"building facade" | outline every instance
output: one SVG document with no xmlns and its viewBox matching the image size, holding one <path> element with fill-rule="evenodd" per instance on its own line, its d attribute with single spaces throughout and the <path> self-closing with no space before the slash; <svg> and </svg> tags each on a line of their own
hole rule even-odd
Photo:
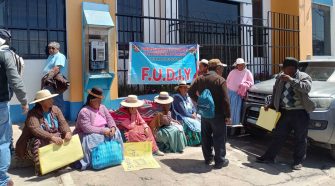
<svg viewBox="0 0 335 186">
<path fill-rule="evenodd" d="M 142 94 L 158 91 L 162 86 L 156 87 L 139 85 L 135 86 L 127 85 L 128 58 L 129 42 L 135 41 L 151 43 L 172 44 L 181 44 L 198 43 L 200 47 L 200 58 L 219 58 L 228 65 L 224 75 L 227 75 L 236 57 L 244 57 L 249 64 L 248 68 L 254 73 L 257 80 L 262 80 L 266 79 L 279 70 L 278 65 L 285 56 L 293 56 L 301 59 L 305 59 L 315 54 L 334 55 L 334 37 L 329 44 L 327 37 L 328 23 L 334 20 L 334 6 L 327 5 L 326 10 L 320 2 L 308 0 L 84 0 L 88 2 L 105 4 L 109 5 L 111 15 L 115 25 L 110 34 L 108 48 L 110 69 L 115 72 L 115 77 L 110 88 L 110 98 L 114 99 L 131 93 Z M 40 81 L 47 56 L 46 51 L 46 44 L 51 41 L 57 41 L 61 43 L 61 52 L 67 56 L 68 62 L 68 75 L 71 85 L 65 96 L 67 111 L 66 115 L 68 119 L 74 120 L 84 101 L 83 87 L 82 30 L 82 0 L 2 0 L 0 4 L 0 27 L 11 30 L 13 37 L 13 46 L 25 60 L 24 79 L 28 94 L 28 99 L 33 100 L 35 92 L 40 89 Z M 11 103 L 12 121 L 17 122 L 24 121 L 24 116 L 20 114 L 19 102 L 14 99 Z M 319 22 L 324 22 L 324 31 L 312 30 L 312 15 L 311 8 L 317 12 L 313 18 Z M 329 9 L 330 20 L 319 15 L 321 11 L 326 16 Z M 334 29 L 333 23 L 330 27 L 330 34 Z"/>
</svg>

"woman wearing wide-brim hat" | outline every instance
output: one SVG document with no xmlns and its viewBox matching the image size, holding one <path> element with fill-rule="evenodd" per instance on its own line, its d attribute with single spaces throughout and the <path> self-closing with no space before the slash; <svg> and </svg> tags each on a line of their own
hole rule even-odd
<svg viewBox="0 0 335 186">
<path fill-rule="evenodd" d="M 35 173 L 40 176 L 40 165 L 38 155 L 38 148 L 42 147 L 51 143 L 54 143 L 59 145 L 63 143 L 63 140 L 68 141 L 71 139 L 72 135 L 70 128 L 61 111 L 57 106 L 53 105 L 53 98 L 59 94 L 51 94 L 49 90 L 44 89 L 37 92 L 34 101 L 30 102 L 35 105 L 28 113 L 22 133 L 16 145 L 16 154 L 21 158 L 26 159 L 30 159 L 34 162 L 35 168 Z"/>
<path fill-rule="evenodd" d="M 156 141 L 154 137 L 150 128 L 144 120 L 138 111 L 137 108 L 143 106 L 144 102 L 144 101 L 137 99 L 139 98 L 135 95 L 130 95 L 124 99 L 121 103 L 121 108 L 117 111 L 125 113 L 125 116 L 122 118 L 118 118 L 118 120 L 122 120 L 121 121 L 119 125 L 120 130 L 124 132 L 125 136 L 127 142 L 136 142 L 151 141 L 152 143 L 152 151 L 154 155 L 162 156 L 165 154 L 164 153 L 160 151 L 156 143 Z"/>
<path fill-rule="evenodd" d="M 154 98 L 154 102 L 160 105 L 162 111 L 157 113 L 153 119 L 149 124 L 149 125 L 155 136 L 158 143 L 159 149 L 165 152 L 183 152 L 184 148 L 186 147 L 187 143 L 186 137 L 184 133 L 183 127 L 181 123 L 171 117 L 170 106 L 174 99 L 170 96 L 169 96 L 168 92 L 160 92 L 159 95 Z"/>
<path fill-rule="evenodd" d="M 192 146 L 199 145 L 201 142 L 201 126 L 200 119 L 197 115 L 196 113 L 196 109 L 191 99 L 188 95 L 188 91 L 189 87 L 186 82 L 187 81 L 180 81 L 178 85 L 179 86 L 174 87 L 177 92 L 178 93 L 173 96 L 174 100 L 172 104 L 172 117 L 182 123 L 184 127 L 184 131 L 186 135 L 187 139 L 187 144 L 188 146 Z"/>
<path fill-rule="evenodd" d="M 246 64 L 248 64 L 241 58 L 237 58 L 234 64 L 232 65 L 236 67 L 236 68 L 230 72 L 227 78 L 227 84 L 230 101 L 231 118 L 233 127 L 234 126 L 241 126 L 240 115 L 242 107 L 242 100 L 246 95 L 247 91 L 254 83 L 254 79 L 252 73 L 246 68 Z"/>
<path fill-rule="evenodd" d="M 106 140 L 113 140 L 119 142 L 123 146 L 122 136 L 115 123 L 106 106 L 101 103 L 104 97 L 102 88 L 94 87 L 88 91 L 88 95 L 84 107 L 80 111 L 77 118 L 74 133 L 79 134 L 81 140 L 82 146 L 84 153 L 84 158 L 77 162 L 73 164 L 74 168 L 84 170 L 88 168 L 92 164 L 90 156 L 92 157 L 91 153 L 93 149 Z M 122 153 L 123 155 L 123 149 L 121 149 Z"/>
</svg>

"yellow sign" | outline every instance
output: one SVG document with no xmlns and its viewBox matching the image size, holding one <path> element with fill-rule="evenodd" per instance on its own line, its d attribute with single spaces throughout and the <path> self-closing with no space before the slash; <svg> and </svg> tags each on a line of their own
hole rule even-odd
<svg viewBox="0 0 335 186">
<path fill-rule="evenodd" d="M 125 171 L 131 171 L 144 169 L 149 168 L 160 168 L 160 166 L 154 158 L 153 159 L 152 152 L 152 142 L 147 141 L 149 142 L 136 142 L 124 143 L 124 160 L 122 163 L 122 165 Z"/>
<path fill-rule="evenodd" d="M 261 127 L 268 130 L 268 131 L 272 131 L 275 127 L 281 115 L 281 113 L 269 108 L 268 111 L 265 111 L 264 107 L 261 107 L 260 110 L 259 116 L 257 121 L 256 124 Z"/>
<path fill-rule="evenodd" d="M 39 148 L 38 151 L 40 164 L 41 174 L 43 175 L 52 171 L 58 169 L 83 158 L 83 152 L 80 140 L 78 135 L 74 135 L 70 141 L 68 142 L 64 142 L 62 145 L 50 144 L 46 146 Z"/>
</svg>

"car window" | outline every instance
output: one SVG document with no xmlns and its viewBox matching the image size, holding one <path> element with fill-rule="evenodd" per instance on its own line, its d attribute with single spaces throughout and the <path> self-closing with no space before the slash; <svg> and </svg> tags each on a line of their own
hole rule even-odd
<svg viewBox="0 0 335 186">
<path fill-rule="evenodd" d="M 335 63 L 329 62 L 303 62 L 299 64 L 299 70 L 305 72 L 310 75 L 314 82 L 315 81 L 329 81 L 334 82 L 335 80 Z"/>
</svg>

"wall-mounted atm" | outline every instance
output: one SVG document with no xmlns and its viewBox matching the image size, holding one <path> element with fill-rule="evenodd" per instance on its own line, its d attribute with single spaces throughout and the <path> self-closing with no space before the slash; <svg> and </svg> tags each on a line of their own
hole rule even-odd
<svg viewBox="0 0 335 186">
<path fill-rule="evenodd" d="M 101 4 L 88 2 L 82 2 L 83 30 L 82 48 L 83 76 L 83 87 L 84 103 L 86 99 L 89 89 L 96 86 L 101 88 L 104 92 L 104 97 L 103 104 L 109 107 L 111 103 L 110 94 L 110 89 L 115 73 L 111 71 L 110 66 L 112 65 L 112 61 L 109 60 L 114 58 L 110 57 L 108 46 L 109 45 L 111 30 L 114 26 L 109 10 L 109 6 L 105 4 Z"/>
</svg>

